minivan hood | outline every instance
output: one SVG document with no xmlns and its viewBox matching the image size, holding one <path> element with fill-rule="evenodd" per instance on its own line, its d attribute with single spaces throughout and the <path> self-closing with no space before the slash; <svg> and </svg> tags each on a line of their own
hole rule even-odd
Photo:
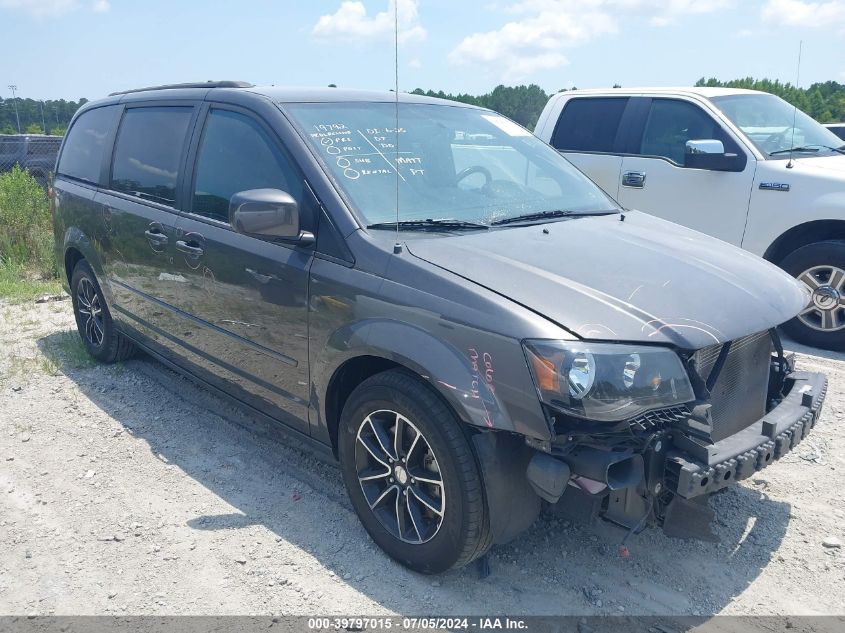
<svg viewBox="0 0 845 633">
<path fill-rule="evenodd" d="M 408 240 L 407 249 L 415 256 L 494 291 L 542 315 L 584 339 L 660 343 L 691 350 L 723 342 L 776 326 L 795 316 L 807 303 L 810 295 L 804 286 L 770 263 L 736 247 L 684 227 L 638 212 L 626 212 L 622 222 L 618 214 L 570 219 L 539 225 Z"/>
</svg>

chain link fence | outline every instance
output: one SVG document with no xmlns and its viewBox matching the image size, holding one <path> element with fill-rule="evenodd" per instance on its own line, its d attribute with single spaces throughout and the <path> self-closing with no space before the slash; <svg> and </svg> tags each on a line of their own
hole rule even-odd
<svg viewBox="0 0 845 633">
<path fill-rule="evenodd" d="M 62 138 L 58 136 L 37 134 L 0 134 L 0 174 L 11 171 L 16 164 L 34 177 L 41 187 L 46 189 L 50 178 L 55 169 L 56 160 Z"/>
</svg>

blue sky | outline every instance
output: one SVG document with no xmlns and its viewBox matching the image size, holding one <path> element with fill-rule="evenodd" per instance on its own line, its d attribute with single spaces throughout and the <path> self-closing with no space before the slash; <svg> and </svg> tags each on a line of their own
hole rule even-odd
<svg viewBox="0 0 845 633">
<path fill-rule="evenodd" d="M 801 85 L 831 79 L 845 82 L 845 0 L 398 0 L 400 21 L 400 89 L 409 90 L 417 87 L 476 93 L 488 91 L 499 83 L 537 83 L 549 91 L 574 86 L 582 88 L 621 85 L 688 85 L 703 75 L 726 79 L 753 75 L 794 82 L 798 42 L 804 40 Z M 0 0 L 0 95 L 10 97 L 7 84 L 17 84 L 19 95 L 35 98 L 96 98 L 112 91 L 151 84 L 224 78 L 243 79 L 259 84 L 322 86 L 333 83 L 346 87 L 385 89 L 393 86 L 393 0 L 243 0 L 236 2 L 181 0 Z"/>
</svg>

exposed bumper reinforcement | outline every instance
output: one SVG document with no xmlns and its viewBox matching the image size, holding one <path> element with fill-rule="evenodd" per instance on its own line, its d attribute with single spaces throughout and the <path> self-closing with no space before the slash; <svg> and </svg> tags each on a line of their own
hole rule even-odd
<svg viewBox="0 0 845 633">
<path fill-rule="evenodd" d="M 684 498 L 691 498 L 714 492 L 729 485 L 734 481 L 745 479 L 764 468 L 790 451 L 806 436 L 819 418 L 827 389 L 827 378 L 821 373 L 795 372 L 787 377 L 793 384 L 789 393 L 781 403 L 760 420 L 739 432 L 714 444 L 700 443 L 686 436 L 674 438 L 674 448 L 667 453 L 667 484 L 672 491 Z"/>
</svg>

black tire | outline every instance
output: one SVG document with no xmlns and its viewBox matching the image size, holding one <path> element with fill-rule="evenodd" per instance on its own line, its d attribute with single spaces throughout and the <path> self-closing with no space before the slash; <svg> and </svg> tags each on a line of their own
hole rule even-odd
<svg viewBox="0 0 845 633">
<path fill-rule="evenodd" d="M 339 427 L 338 447 L 344 482 L 356 513 L 372 539 L 393 559 L 415 571 L 431 574 L 466 565 L 485 553 L 492 543 L 482 481 L 474 453 L 457 417 L 442 400 L 414 375 L 401 370 L 392 370 L 372 376 L 356 388 L 344 406 Z M 424 486 L 414 475 L 419 476 L 419 467 L 411 464 L 419 460 L 421 450 L 431 458 L 442 486 L 438 498 L 436 486 L 427 488 L 443 511 L 437 529 L 432 528 L 439 516 L 418 503 L 414 491 L 400 489 L 401 479 L 391 465 L 383 464 L 395 477 L 395 500 L 403 514 L 409 527 L 410 538 L 419 542 L 401 541 L 401 522 L 396 532 L 391 531 L 371 507 L 363 488 L 359 475 L 361 456 L 370 459 L 358 438 L 360 428 L 373 429 L 364 423 L 370 415 L 390 416 L 387 411 L 403 416 L 411 425 L 404 437 L 413 439 L 415 430 L 422 434 L 417 446 L 427 446 L 431 450 L 412 448 L 405 455 L 409 482 Z M 421 520 L 420 530 L 410 511 L 413 504 L 427 512 L 428 516 L 414 515 Z M 382 479 L 378 485 L 390 486 Z M 387 510 L 393 502 L 387 498 Z M 411 493 L 403 498 L 402 492 Z"/>
<path fill-rule="evenodd" d="M 845 242 L 832 240 L 813 243 L 797 249 L 786 256 L 780 264 L 784 270 L 799 279 L 809 271 L 816 270 L 821 272 L 815 278 L 816 282 L 805 283 L 810 287 L 821 279 L 823 287 L 825 279 L 831 279 L 842 293 L 842 300 L 835 304 L 834 310 L 820 310 L 815 302 L 810 304 L 815 308 L 810 312 L 793 319 L 783 326 L 784 331 L 792 338 L 801 343 L 825 349 L 841 351 L 845 349 L 845 278 L 841 279 L 839 273 L 835 273 L 829 277 L 825 273 L 825 269 L 845 271 Z M 824 296 L 825 300 L 834 301 L 838 293 L 832 298 Z"/>
<path fill-rule="evenodd" d="M 84 259 L 77 263 L 72 273 L 70 287 L 75 319 L 82 342 L 91 356 L 104 363 L 112 363 L 124 360 L 132 356 L 136 350 L 135 345 L 117 330 L 95 275 L 89 265 Z"/>
</svg>

